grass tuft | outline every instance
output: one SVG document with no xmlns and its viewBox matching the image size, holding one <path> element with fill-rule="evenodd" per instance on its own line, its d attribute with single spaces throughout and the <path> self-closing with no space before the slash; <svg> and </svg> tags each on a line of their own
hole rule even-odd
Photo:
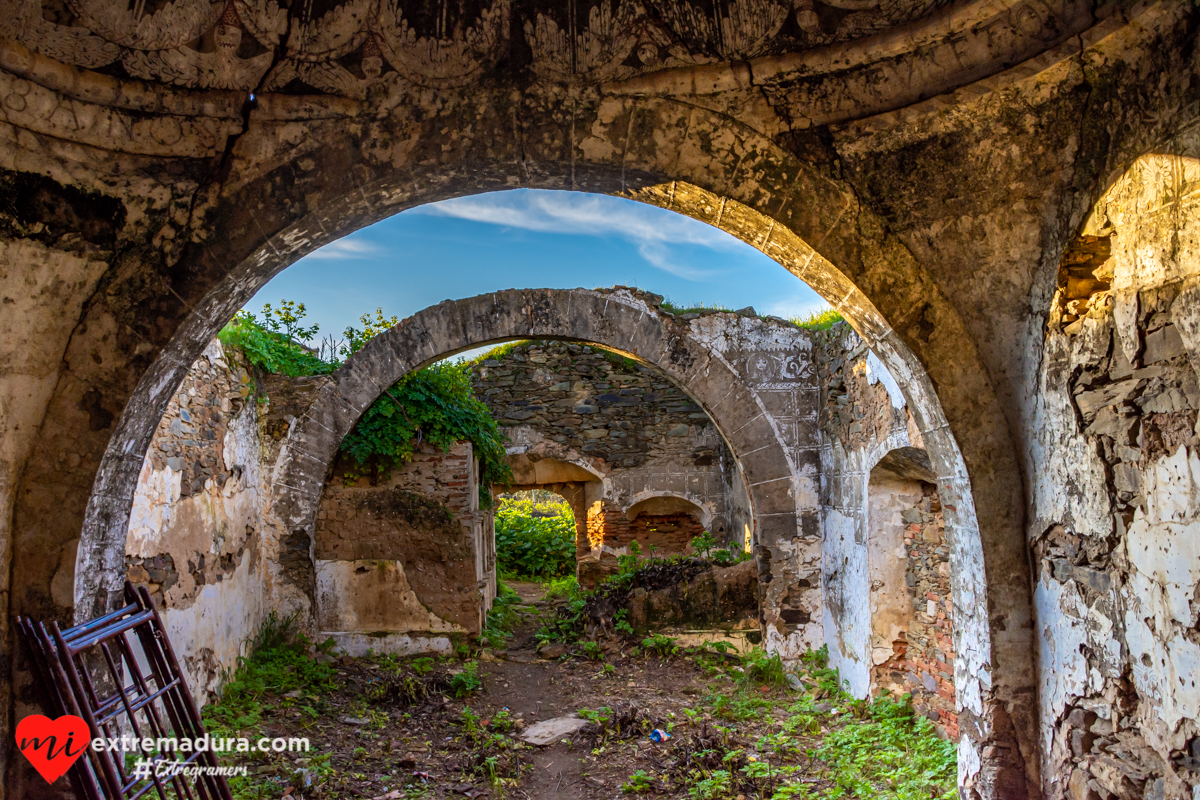
<svg viewBox="0 0 1200 800">
<path fill-rule="evenodd" d="M 828 330 L 838 323 L 844 321 L 843 316 L 831 307 L 822 311 L 815 312 L 806 317 L 796 317 L 789 319 L 792 323 L 801 328 L 812 331 L 824 331 Z"/>
</svg>

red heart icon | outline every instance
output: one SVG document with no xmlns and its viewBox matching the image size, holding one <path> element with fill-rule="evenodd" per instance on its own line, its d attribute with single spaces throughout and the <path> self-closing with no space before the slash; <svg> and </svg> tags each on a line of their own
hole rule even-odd
<svg viewBox="0 0 1200 800">
<path fill-rule="evenodd" d="M 89 729 L 85 720 L 77 716 L 65 715 L 54 720 L 42 715 L 31 715 L 21 720 L 16 727 L 16 739 L 19 749 L 47 782 L 52 783 L 64 774 L 85 751 L 90 743 Z"/>
</svg>

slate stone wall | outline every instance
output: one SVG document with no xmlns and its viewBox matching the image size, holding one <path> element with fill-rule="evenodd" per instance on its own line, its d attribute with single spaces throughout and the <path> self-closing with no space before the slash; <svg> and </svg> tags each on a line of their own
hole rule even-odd
<svg viewBox="0 0 1200 800">
<path fill-rule="evenodd" d="M 473 388 L 513 439 L 510 452 L 533 453 L 535 457 L 557 457 L 581 463 L 604 485 L 599 507 L 576 508 L 577 521 L 586 519 L 587 537 L 580 536 L 581 575 L 589 584 L 617 570 L 617 560 L 635 539 L 646 553 L 652 544 L 658 556 L 684 552 L 693 538 L 707 529 L 717 540 L 745 548 L 743 532 L 750 523 L 737 466 L 709 416 L 695 402 L 657 370 L 601 348 L 560 341 L 532 341 L 503 346 L 473 368 Z M 627 518 L 626 512 L 634 504 L 658 496 L 683 498 L 695 506 L 695 512 Z"/>
</svg>

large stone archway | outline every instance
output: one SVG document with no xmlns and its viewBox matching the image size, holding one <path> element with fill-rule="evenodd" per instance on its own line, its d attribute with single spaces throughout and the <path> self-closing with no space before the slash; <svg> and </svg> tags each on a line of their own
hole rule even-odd
<svg viewBox="0 0 1200 800">
<path fill-rule="evenodd" d="M 170 15 L 155 20 L 166 39 L 152 41 L 92 13 L 68 29 L 26 2 L 5 19 L 0 55 L 5 213 L 6 405 L 2 495 L 9 614 L 69 617 L 71 577 L 105 573 L 73 553 L 89 501 L 90 537 L 123 532 L 130 498 L 122 495 L 171 390 L 220 324 L 273 274 L 313 247 L 406 207 L 453 195 L 522 185 L 624 193 L 698 217 L 749 240 L 808 280 L 854 322 L 911 390 L 940 399 L 944 418 L 926 420 L 932 439 L 957 440 L 964 464 L 945 474 L 974 489 L 974 508 L 943 495 L 959 526 L 980 526 L 982 550 L 962 571 L 964 593 L 988 587 L 989 627 L 977 633 L 964 700 L 982 711 L 964 722 L 990 741 L 995 728 L 1009 745 L 984 760 L 965 755 L 963 769 L 984 796 L 1016 790 L 988 770 L 1002 762 L 1036 780 L 1031 642 L 1024 518 L 1038 443 L 1032 426 L 1045 308 L 1064 247 L 1106 182 L 1136 156 L 1169 141 L 1195 120 L 1195 7 L 1184 3 L 970 2 L 892 6 L 828 32 L 808 6 L 779 4 L 779 26 L 726 41 L 686 27 L 643 25 L 646 60 L 632 61 L 638 38 L 615 36 L 620 50 L 578 60 L 568 37 L 542 36 L 566 22 L 520 2 L 463 8 L 465 30 L 496 22 L 455 52 L 466 60 L 459 71 L 422 63 L 392 37 L 384 79 L 368 86 L 373 70 L 324 85 L 273 81 L 305 66 L 286 57 L 286 25 L 252 13 L 258 4 L 237 1 L 246 25 L 269 41 L 260 82 L 223 89 L 211 54 L 199 55 L 194 80 L 162 74 L 162 53 L 184 45 L 192 25 Z M 294 36 L 315 34 L 322 21 L 293 19 Z M 116 66 L 122 47 L 155 56 Z M 374 28 L 345 37 L 344 47 L 359 47 Z M 444 32 L 420 29 L 418 43 L 440 42 Z M 660 3 L 683 16 L 693 2 Z"/>
<path fill-rule="evenodd" d="M 384 333 L 344 364 L 295 426 L 277 466 L 271 510 L 280 524 L 274 538 L 311 536 L 319 497 L 337 448 L 363 411 L 388 387 L 409 371 L 458 352 L 485 344 L 523 338 L 575 340 L 600 344 L 656 366 L 691 395 L 717 425 L 744 473 L 756 522 L 763 590 L 762 604 L 768 644 L 793 657 L 822 641 L 816 609 L 821 535 L 816 505 L 818 461 L 814 427 L 799 441 L 793 426 L 816 410 L 788 405 L 796 419 L 782 420 L 761 390 L 779 389 L 777 373 L 762 373 L 759 358 L 764 351 L 778 350 L 795 360 L 792 381 L 798 389 L 813 380 L 808 333 L 779 322 L 719 314 L 685 322 L 656 307 L 656 299 L 625 291 L 511 290 L 433 306 Z M 907 350 L 890 352 L 938 472 L 939 484 L 959 510 L 953 516 L 956 607 L 975 610 L 963 615 L 955 676 L 1003 673 L 1009 665 L 971 663 L 980 656 L 990 623 L 976 597 L 992 588 L 979 568 L 987 556 L 971 514 L 972 498 L 961 455 L 944 422 L 930 427 L 927 420 L 943 416 L 925 377 Z M 105 536 L 99 519 L 86 526 L 79 563 L 121 564 L 124 536 Z M 119 582 L 121 571 L 109 575 L 92 570 L 78 580 L 79 606 L 107 581 Z M 961 748 L 978 756 L 992 734 L 964 726 Z M 280 581 L 282 606 L 309 611 L 303 589 Z M 979 698 L 983 693 L 977 679 L 963 681 L 967 697 Z M 967 702 L 964 717 L 980 719 L 987 709 Z M 878 317 L 862 297 L 855 297 L 861 313 Z M 888 340 L 874 339 L 874 346 L 887 355 Z M 992 602 L 1010 602 L 1000 593 Z"/>
<path fill-rule="evenodd" d="M 452 354 L 484 345 L 519 339 L 563 340 L 596 344 L 627 354 L 655 368 L 687 392 L 710 417 L 737 460 L 750 496 L 763 589 L 761 601 L 766 639 L 773 648 L 792 658 L 821 644 L 819 572 L 820 525 L 818 508 L 815 429 L 795 440 L 784 431 L 811 412 L 815 396 L 812 369 L 802 369 L 791 381 L 794 391 L 805 395 L 799 408 L 782 406 L 769 392 L 779 386 L 753 379 L 753 360 L 773 348 L 807 367 L 810 345 L 806 332 L 782 323 L 725 314 L 687 323 L 656 307 L 656 296 L 627 291 L 534 289 L 498 292 L 432 306 L 378 336 L 334 373 L 290 431 L 277 464 L 270 510 L 278 525 L 275 537 L 312 537 L 320 495 L 342 441 L 369 405 L 405 374 Z M 282 593 L 275 604 L 287 610 L 311 611 L 302 588 L 280 579 Z M 702 334 L 719 318 L 725 335 L 717 342 Z M 111 561 L 108 553 L 94 553 L 97 561 Z"/>
</svg>

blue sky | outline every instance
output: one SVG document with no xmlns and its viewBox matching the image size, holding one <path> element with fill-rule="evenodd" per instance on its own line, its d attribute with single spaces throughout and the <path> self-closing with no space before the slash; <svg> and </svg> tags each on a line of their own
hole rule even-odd
<svg viewBox="0 0 1200 800">
<path fill-rule="evenodd" d="M 760 252 L 713 227 L 669 211 L 620 198 L 574 192 L 515 190 L 454 199 L 409 210 L 338 240 L 305 257 L 269 282 L 245 307 L 253 313 L 284 298 L 306 304 L 309 323 L 320 324 L 320 336 L 339 334 L 362 314 L 382 307 L 386 315 L 406 316 L 445 299 L 457 299 L 506 288 L 586 288 L 631 285 L 663 295 L 678 304 L 715 303 L 734 309 L 753 306 L 759 313 L 801 317 L 827 306 L 810 288 Z"/>
</svg>

